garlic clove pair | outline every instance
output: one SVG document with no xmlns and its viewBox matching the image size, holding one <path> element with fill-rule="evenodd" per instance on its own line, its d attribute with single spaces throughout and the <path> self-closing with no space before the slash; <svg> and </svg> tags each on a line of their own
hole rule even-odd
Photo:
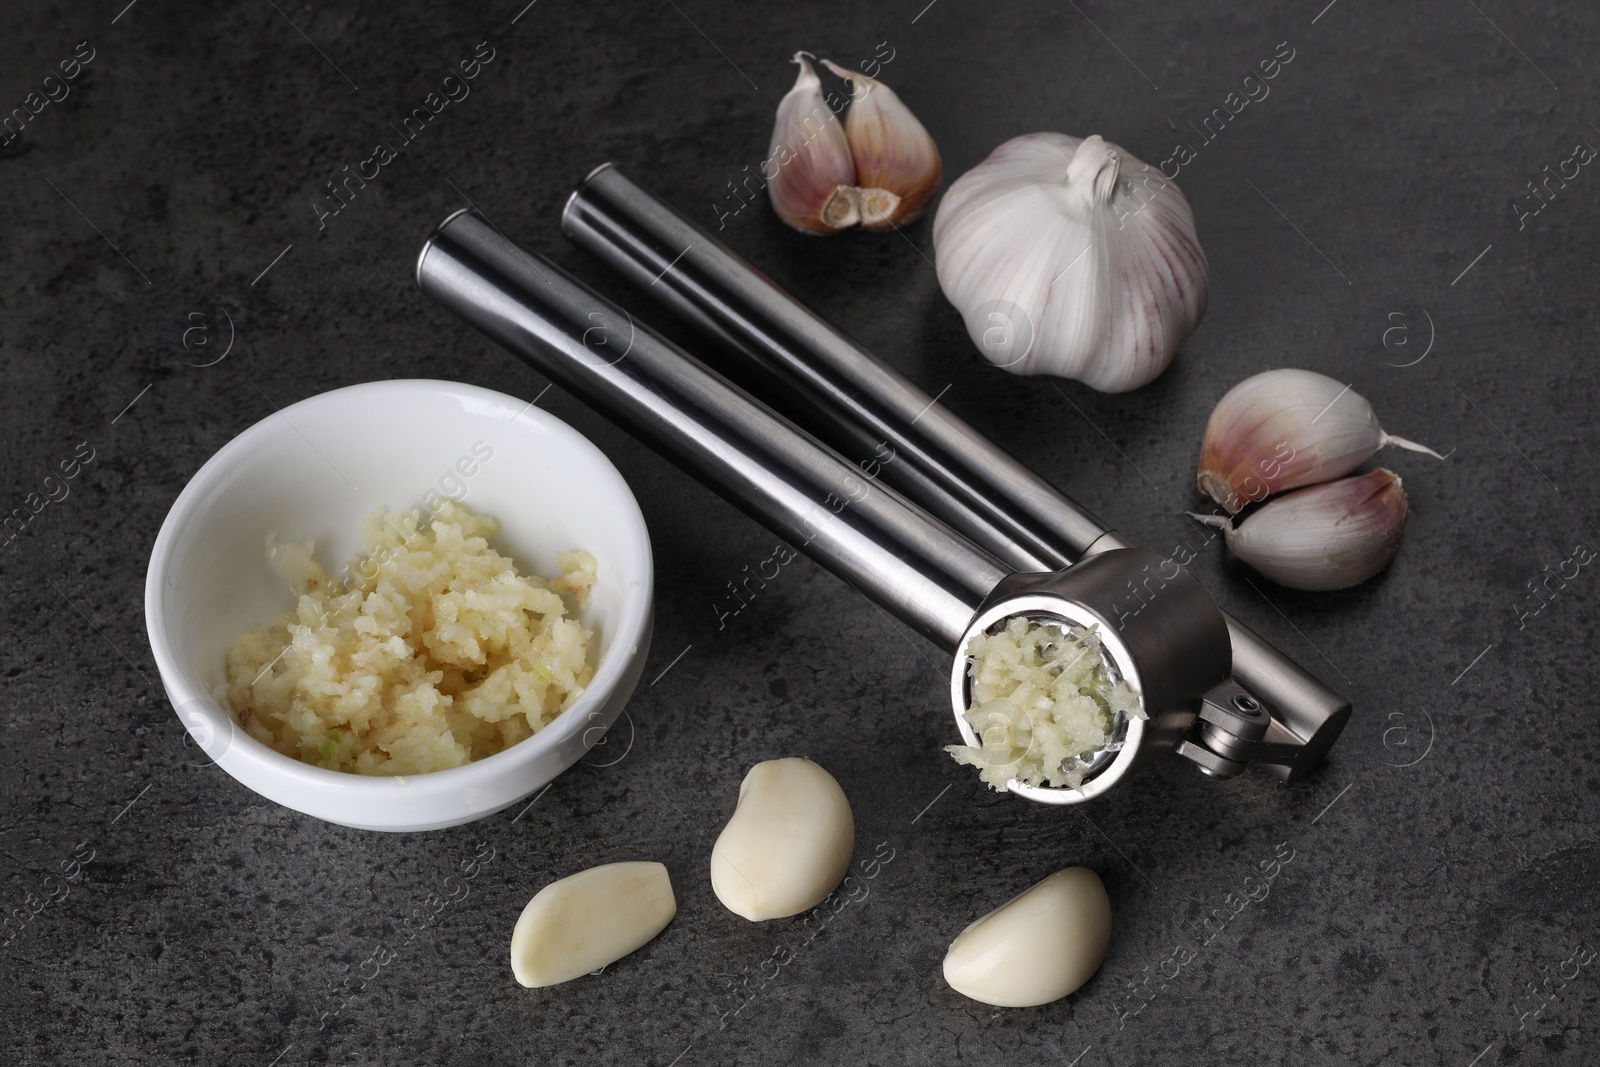
<svg viewBox="0 0 1600 1067">
<path fill-rule="evenodd" d="M 1368 473 L 1303 488 L 1268 501 L 1236 526 L 1223 516 L 1190 515 L 1198 522 L 1221 529 L 1230 552 L 1271 580 L 1289 588 L 1312 591 L 1337 590 L 1361 583 L 1384 569 L 1395 556 L 1410 512 L 1400 477 L 1380 467 Z"/>
<path fill-rule="evenodd" d="M 1210 277 L 1188 202 L 1173 181 L 1098 135 L 1083 139 L 1055 133 L 1036 133 L 1012 139 L 954 182 L 936 212 L 933 236 L 941 290 L 962 315 L 970 336 L 987 360 L 1015 374 L 1049 374 L 1078 380 L 1102 392 L 1122 392 L 1147 384 L 1168 367 L 1181 342 L 1197 327 L 1207 304 Z"/>
<path fill-rule="evenodd" d="M 1382 448 L 1391 445 L 1443 458 L 1430 448 L 1383 432 L 1370 403 L 1347 386 L 1332 378 L 1311 371 L 1285 368 L 1266 371 L 1241 381 L 1217 403 L 1206 428 L 1197 475 L 1197 487 L 1233 515 L 1251 503 L 1281 491 L 1328 481 L 1356 470 Z"/>
<path fill-rule="evenodd" d="M 766 184 L 775 212 L 791 227 L 811 234 L 827 234 L 855 226 L 870 230 L 889 229 L 914 220 L 937 193 L 943 167 L 932 137 L 893 91 L 879 81 L 824 60 L 827 69 L 851 83 L 851 102 L 842 125 L 824 97 L 819 77 L 803 51 L 793 58 L 800 70 L 794 85 L 779 103 L 766 168 L 774 171 Z"/>
</svg>

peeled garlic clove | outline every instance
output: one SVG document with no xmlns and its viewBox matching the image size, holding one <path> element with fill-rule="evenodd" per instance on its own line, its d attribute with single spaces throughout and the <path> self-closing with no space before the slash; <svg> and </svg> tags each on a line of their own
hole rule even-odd
<svg viewBox="0 0 1600 1067">
<path fill-rule="evenodd" d="M 895 93 L 881 82 L 823 59 L 823 63 L 832 73 L 851 83 L 852 102 L 846 115 L 845 131 L 855 168 L 855 177 L 863 229 L 882 231 L 914 220 L 934 197 L 941 179 L 942 163 L 932 137 Z"/>
<path fill-rule="evenodd" d="M 970 335 L 986 359 L 1016 374 L 1049 374 L 1075 379 L 1101 391 L 1122 392 L 1148 383 L 1167 367 L 1181 342 L 1197 327 L 1206 307 L 1210 279 L 1188 202 L 1170 179 L 1099 136 L 1080 139 L 1052 132 L 1014 137 L 953 183 L 936 212 L 933 235 L 941 289 L 963 317 Z"/>
<path fill-rule="evenodd" d="M 943 962 L 944 979 L 956 992 L 975 1000 L 1000 1007 L 1028 1007 L 1046 1004 L 1066 996 L 1081 987 L 1102 964 L 1109 946 L 1111 918 L 1109 899 L 1099 875 L 1085 867 L 1073 867 L 1055 873 L 967 927 L 951 945 Z"/>
<path fill-rule="evenodd" d="M 858 224 L 861 218 L 855 168 L 843 127 L 823 97 L 820 79 L 803 51 L 792 59 L 801 69 L 794 85 L 780 102 L 769 148 L 769 165 L 775 171 L 767 186 L 774 210 L 789 226 L 807 233 L 824 234 Z"/>
<path fill-rule="evenodd" d="M 590 868 L 545 886 L 527 903 L 515 926 L 511 942 L 511 966 L 518 983 L 533 988 L 559 984 L 592 972 L 635 951 L 658 935 L 676 915 L 676 903 L 666 868 L 657 862 L 620 862 Z"/>
<path fill-rule="evenodd" d="M 1395 556 L 1410 512 L 1400 477 L 1380 467 L 1369 473 L 1297 490 L 1265 503 L 1236 528 L 1219 516 L 1194 516 L 1199 521 L 1222 528 L 1229 551 L 1273 581 L 1293 589 L 1317 591 L 1341 589 L 1361 583 L 1381 571 Z"/>
<path fill-rule="evenodd" d="M 711 859 L 711 881 L 716 896 L 730 911 L 752 921 L 792 916 L 823 902 L 847 874 L 854 845 L 854 823 L 849 803 L 836 780 L 818 765 L 804 758 L 785 758 L 755 764 L 741 784 L 737 808 L 715 844 Z"/>
<path fill-rule="evenodd" d="M 1212 413 L 1205 432 L 1197 478 L 1197 487 L 1231 513 L 1279 491 L 1319 483 L 1351 473 L 1387 444 L 1440 457 L 1437 452 L 1409 440 L 1384 433 L 1369 402 L 1340 381 L 1305 369 L 1274 369 L 1245 379 L 1223 396 Z"/>
</svg>

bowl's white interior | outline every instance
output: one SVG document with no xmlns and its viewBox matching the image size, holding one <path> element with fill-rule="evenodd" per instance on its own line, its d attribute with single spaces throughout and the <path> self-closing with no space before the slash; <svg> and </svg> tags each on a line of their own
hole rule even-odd
<svg viewBox="0 0 1600 1067">
<path fill-rule="evenodd" d="M 597 581 L 582 620 L 596 632 L 594 691 L 602 689 L 625 667 L 629 649 L 610 655 L 617 634 L 637 634 L 648 622 L 651 556 L 642 518 L 625 483 L 601 452 L 570 427 L 524 401 L 458 383 L 393 380 L 328 392 L 268 417 L 226 446 L 185 489 L 151 565 L 163 569 L 158 617 L 175 677 L 163 677 L 174 703 L 206 698 L 224 681 L 225 650 L 240 633 L 294 607 L 294 595 L 265 557 L 265 539 L 315 540 L 315 557 L 336 579 L 361 546 L 360 522 L 377 507 L 399 512 L 425 503 L 429 492 L 451 496 L 502 524 L 493 546 L 512 557 L 521 571 L 553 576 L 558 553 L 584 548 L 597 558 Z M 235 744 L 257 745 L 241 733 Z"/>
</svg>

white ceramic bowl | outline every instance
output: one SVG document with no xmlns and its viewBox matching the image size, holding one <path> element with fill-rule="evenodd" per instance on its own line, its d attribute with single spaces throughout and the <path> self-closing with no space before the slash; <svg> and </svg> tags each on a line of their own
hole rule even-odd
<svg viewBox="0 0 1600 1067">
<path fill-rule="evenodd" d="M 326 392 L 276 412 L 239 435 L 208 461 L 185 487 L 166 518 L 152 552 L 145 591 L 148 638 L 169 699 L 197 744 L 234 778 L 275 802 L 334 823 L 372 830 L 411 831 L 457 825 L 508 808 L 584 756 L 614 721 L 639 681 L 651 633 L 653 582 L 651 544 L 638 504 L 619 472 L 597 448 L 571 427 L 523 400 L 481 388 L 442 381 L 396 379 Z M 573 706 L 538 733 L 493 756 L 456 768 L 401 778 L 365 776 L 314 767 L 274 751 L 245 733 L 212 695 L 225 680 L 225 650 L 241 632 L 295 606 L 286 582 L 265 562 L 265 537 L 274 531 L 281 540 L 315 539 L 315 555 L 332 574 L 361 549 L 359 522 L 378 506 L 397 511 L 425 503 L 430 491 L 457 499 L 502 523 L 496 546 L 527 572 L 554 574 L 557 553 L 581 547 L 597 556 L 597 582 L 582 620 L 596 632 L 598 659 L 593 683 Z"/>
</svg>

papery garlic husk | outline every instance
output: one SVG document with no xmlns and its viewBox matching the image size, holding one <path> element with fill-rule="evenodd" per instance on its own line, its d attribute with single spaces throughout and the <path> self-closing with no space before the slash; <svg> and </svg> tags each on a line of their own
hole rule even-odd
<svg viewBox="0 0 1600 1067">
<path fill-rule="evenodd" d="M 1123 392 L 1150 382 L 1169 365 L 1180 344 L 1197 326 L 1207 305 L 1209 275 L 1188 202 L 1170 179 L 1097 135 L 1082 139 L 1054 133 L 1035 133 L 1010 140 L 953 183 L 936 212 L 933 237 L 941 289 L 963 316 L 970 335 L 987 360 L 1016 374 L 1049 374 L 1075 379 L 1103 392 Z"/>
<path fill-rule="evenodd" d="M 845 133 L 855 167 L 855 183 L 863 230 L 887 230 L 914 220 L 933 199 L 942 177 L 942 161 L 931 135 L 894 92 L 878 80 L 823 59 L 823 64 L 834 74 L 851 83 L 852 100 L 845 118 Z"/>
<path fill-rule="evenodd" d="M 1291 492 L 1265 503 L 1235 527 L 1221 516 L 1191 516 L 1198 521 L 1222 529 L 1231 554 L 1276 583 L 1294 589 L 1316 591 L 1341 589 L 1361 583 L 1381 571 L 1395 556 L 1410 512 L 1400 477 L 1380 467 L 1365 474 L 1332 481 Z"/>
<path fill-rule="evenodd" d="M 1215 408 L 1206 427 L 1197 476 L 1198 488 L 1231 513 L 1280 491 L 1327 481 L 1357 469 L 1387 444 L 1444 458 L 1428 447 L 1383 432 L 1370 403 L 1344 383 L 1312 371 L 1277 368 L 1245 379 L 1224 395 Z"/>
<path fill-rule="evenodd" d="M 804 53 L 797 53 L 793 60 L 800 68 L 795 84 L 779 103 L 769 150 L 768 166 L 775 170 L 767 185 L 773 208 L 785 223 L 806 233 L 826 234 L 857 224 L 861 219 L 855 167 L 843 126 L 825 100 L 817 74 Z"/>
</svg>

